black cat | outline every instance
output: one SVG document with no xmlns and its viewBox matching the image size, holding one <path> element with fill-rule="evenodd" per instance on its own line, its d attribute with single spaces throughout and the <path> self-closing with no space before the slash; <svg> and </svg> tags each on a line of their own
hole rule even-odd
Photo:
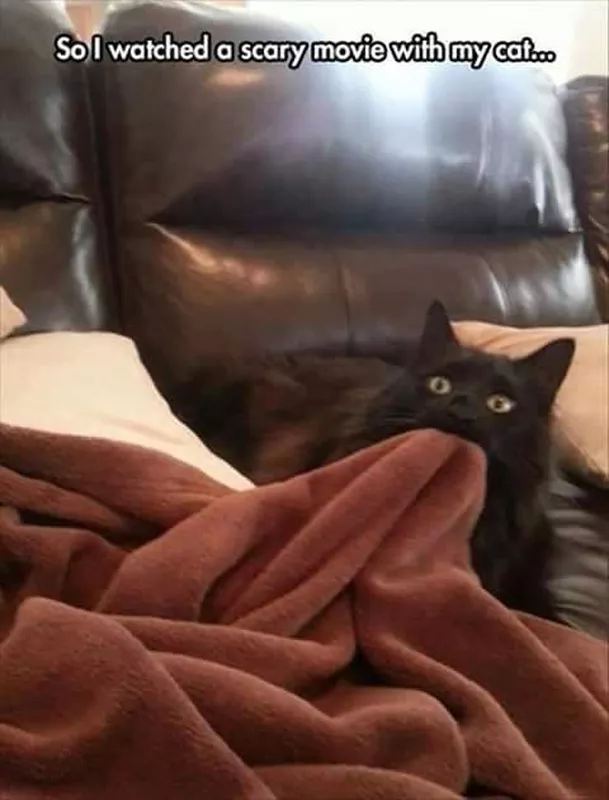
<svg viewBox="0 0 609 800">
<path fill-rule="evenodd" d="M 484 587 L 508 606 L 554 620 L 555 616 L 545 579 L 552 551 L 553 533 L 543 508 L 550 458 L 549 422 L 553 401 L 571 363 L 575 345 L 572 339 L 555 340 L 525 358 L 513 360 L 462 347 L 455 337 L 444 307 L 436 302 L 430 307 L 416 355 L 411 364 L 389 363 L 379 359 L 302 356 L 282 357 L 205 368 L 186 388 L 175 408 L 187 424 L 212 448 L 259 484 L 282 479 L 326 464 L 386 438 L 414 429 L 435 428 L 477 443 L 487 455 L 487 491 L 484 507 L 472 537 L 472 564 Z"/>
</svg>

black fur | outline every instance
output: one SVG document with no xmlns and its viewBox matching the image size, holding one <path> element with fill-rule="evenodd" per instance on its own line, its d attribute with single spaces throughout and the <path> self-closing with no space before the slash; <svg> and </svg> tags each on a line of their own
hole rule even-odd
<svg viewBox="0 0 609 800">
<path fill-rule="evenodd" d="M 511 360 L 462 347 L 456 340 L 444 307 L 436 302 L 430 308 L 415 359 L 408 365 L 390 364 L 379 359 L 298 356 L 220 365 L 204 369 L 184 392 L 175 408 L 189 426 L 211 447 L 259 484 L 282 479 L 323 465 L 376 442 L 407 431 L 425 428 L 438 429 L 478 443 L 487 454 L 487 492 L 484 508 L 472 537 L 472 561 L 484 587 L 510 607 L 554 619 L 551 599 L 546 588 L 546 572 L 552 552 L 553 533 L 543 509 L 550 457 L 549 428 L 551 406 L 573 358 L 574 340 L 558 339 L 523 359 Z"/>
</svg>

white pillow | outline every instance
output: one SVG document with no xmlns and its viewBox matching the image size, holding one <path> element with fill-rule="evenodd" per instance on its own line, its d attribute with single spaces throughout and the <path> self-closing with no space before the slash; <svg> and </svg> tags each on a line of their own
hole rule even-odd
<svg viewBox="0 0 609 800">
<path fill-rule="evenodd" d="M 194 434 L 173 415 L 167 403 L 158 391 L 140 359 L 134 343 L 128 338 L 110 333 L 52 332 L 8 339 L 0 344 L 0 421 L 6 424 L 51 432 L 101 438 L 138 445 L 167 454 L 197 468 L 220 483 L 238 490 L 251 488 L 253 484 L 202 444 Z"/>
</svg>

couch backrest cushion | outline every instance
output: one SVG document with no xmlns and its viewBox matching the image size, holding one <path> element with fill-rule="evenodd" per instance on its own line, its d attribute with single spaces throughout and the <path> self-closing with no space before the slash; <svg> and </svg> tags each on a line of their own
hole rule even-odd
<svg viewBox="0 0 609 800">
<path fill-rule="evenodd" d="M 609 321 L 609 158 L 608 153 L 609 129 L 609 76 L 581 76 L 568 83 L 562 94 L 563 103 L 568 130 L 568 150 L 575 196 L 585 237 L 587 255 L 595 273 L 598 289 L 597 293 L 603 318 Z"/>
<path fill-rule="evenodd" d="M 208 352 L 222 347 L 251 350 L 329 350 L 343 352 L 378 352 L 407 343 L 419 327 L 427 302 L 440 296 L 455 318 L 475 318 L 512 325 L 590 325 L 598 320 L 591 277 L 582 246 L 565 159 L 566 129 L 560 101 L 552 85 L 536 71 L 511 65 L 477 71 L 440 64 L 426 70 L 404 67 L 382 80 L 384 67 L 304 62 L 296 71 L 282 64 L 226 62 L 138 63 L 104 61 L 96 65 L 98 113 L 103 120 L 116 233 L 116 246 L 126 329 L 138 342 L 148 364 L 162 381 L 181 378 Z M 102 31 L 106 41 L 138 41 L 172 32 L 176 40 L 196 41 L 205 30 L 217 41 L 304 40 L 316 34 L 251 14 L 207 6 L 193 7 L 162 2 L 118 4 Z"/>
<path fill-rule="evenodd" d="M 88 330 L 111 327 L 114 318 L 108 284 L 108 275 L 99 222 L 100 205 L 97 199 L 92 125 L 83 64 L 59 63 L 54 58 L 54 37 L 70 30 L 68 19 L 56 3 L 36 3 L 29 0 L 0 0 L 0 280 L 29 319 L 24 331 L 60 329 Z"/>
</svg>

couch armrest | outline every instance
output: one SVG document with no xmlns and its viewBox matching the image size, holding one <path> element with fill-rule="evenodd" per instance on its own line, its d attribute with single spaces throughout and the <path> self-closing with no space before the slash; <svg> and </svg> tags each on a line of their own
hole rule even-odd
<svg viewBox="0 0 609 800">
<path fill-rule="evenodd" d="M 584 230 L 587 255 L 596 275 L 599 305 L 604 322 L 609 320 L 609 168 L 608 149 L 609 145 L 608 96 L 609 77 L 605 76 L 582 76 L 568 83 L 563 94 L 563 100 L 568 132 L 568 158 L 572 173 L 573 186 L 578 213 Z"/>
</svg>

